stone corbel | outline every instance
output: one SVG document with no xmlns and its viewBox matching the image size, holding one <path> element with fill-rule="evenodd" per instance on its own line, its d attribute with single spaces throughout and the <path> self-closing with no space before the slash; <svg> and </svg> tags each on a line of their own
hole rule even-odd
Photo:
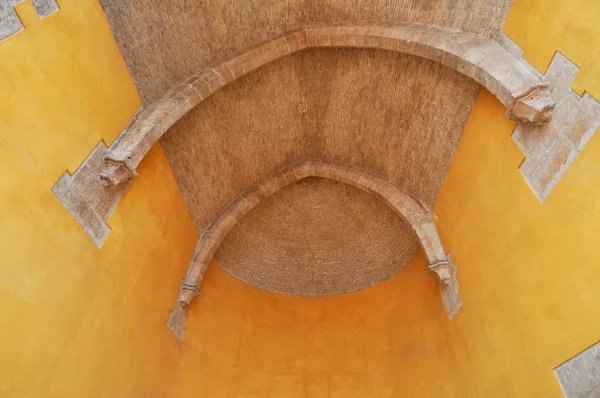
<svg viewBox="0 0 600 398">
<path fill-rule="evenodd" d="M 554 106 L 550 93 L 551 88 L 549 82 L 544 82 L 530 86 L 522 92 L 514 96 L 507 108 L 506 119 L 515 120 L 522 123 L 531 123 L 536 126 L 542 126 L 550 120 Z"/>
<path fill-rule="evenodd" d="M 179 340 L 182 340 L 184 330 L 187 317 L 187 308 L 193 299 L 200 295 L 199 287 L 195 285 L 191 285 L 183 283 L 180 289 L 176 304 L 170 314 L 167 324 L 169 328 Z"/>
<path fill-rule="evenodd" d="M 138 176 L 138 174 L 134 167 L 128 159 L 121 159 L 109 153 L 104 158 L 104 166 L 100 173 L 100 177 L 104 186 L 108 188 L 113 188 L 120 184 L 127 183 L 133 178 Z"/>
<path fill-rule="evenodd" d="M 435 263 L 428 266 L 429 275 L 435 275 L 437 279 L 440 284 L 445 286 L 450 284 L 452 277 L 450 270 L 450 264 L 446 261 L 442 261 Z"/>
<path fill-rule="evenodd" d="M 189 285 L 184 283 L 181 287 L 178 299 L 179 304 L 180 303 L 181 307 L 186 308 L 190 304 L 192 300 L 200 295 L 200 291 L 198 286 L 194 285 Z"/>
<path fill-rule="evenodd" d="M 100 172 L 104 165 L 109 154 L 104 142 L 100 142 L 74 173 L 65 172 L 52 188 L 53 192 L 80 225 L 97 247 L 101 247 L 110 232 L 107 221 L 116 206 L 127 189 L 127 184 L 121 184 L 111 189 L 106 189 L 103 179 Z"/>
</svg>

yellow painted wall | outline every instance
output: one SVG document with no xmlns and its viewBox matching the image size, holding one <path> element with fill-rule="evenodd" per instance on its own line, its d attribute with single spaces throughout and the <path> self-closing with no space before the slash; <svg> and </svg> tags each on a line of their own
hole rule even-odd
<svg viewBox="0 0 600 398">
<path fill-rule="evenodd" d="M 503 31 L 523 49 L 525 58 L 541 72 L 545 72 L 555 52 L 559 51 L 581 68 L 572 88 L 581 95 L 586 90 L 598 100 L 600 96 L 600 25 L 598 21 L 600 17 L 600 2 L 595 0 L 513 0 Z"/>
<path fill-rule="evenodd" d="M 26 27 L 24 31 L 0 43 L 0 397 L 162 397 L 175 375 L 168 364 L 178 352 L 176 341 L 165 326 L 171 305 L 195 244 L 196 233 L 167 161 L 160 147 L 155 147 L 140 167 L 141 176 L 135 180 L 109 221 L 112 231 L 101 251 L 95 246 L 50 190 L 65 169 L 73 171 L 102 138 L 109 145 L 141 104 L 100 7 L 96 0 L 60 1 L 61 10 L 43 20 L 39 19 L 30 1 L 16 7 Z"/>
<path fill-rule="evenodd" d="M 552 369 L 600 340 L 600 325 L 593 315 L 600 313 L 600 274 L 596 266 L 600 260 L 600 184 L 600 137 L 594 137 L 545 203 L 541 205 L 517 169 L 523 157 L 510 137 L 515 123 L 504 120 L 505 108 L 485 89 L 478 98 L 434 209 L 443 241 L 459 267 L 458 277 L 464 306 L 453 321 L 449 321 L 441 303 L 436 281 L 425 274 L 426 263 L 421 251 L 398 275 L 375 287 L 342 296 L 315 298 L 286 297 L 251 288 L 211 267 L 203 284 L 203 295 L 192 304 L 183 343 L 202 355 L 185 371 L 189 378 L 176 387 L 181 397 L 195 374 L 198 389 L 209 392 L 209 396 L 278 397 L 505 397 L 560 398 L 564 396 Z"/>
<path fill-rule="evenodd" d="M 456 261 L 464 306 L 453 321 L 448 321 L 435 279 L 426 275 L 426 261 L 420 251 L 400 274 L 372 288 L 340 296 L 316 298 L 292 297 L 265 292 L 241 283 L 212 265 L 203 283 L 203 294 L 192 303 L 183 343 L 177 341 L 165 324 L 197 236 L 162 150 L 157 145 L 139 167 L 140 177 L 136 178 L 109 221 L 112 232 L 99 251 L 49 190 L 65 169 L 73 171 L 102 138 L 109 144 L 141 104 L 96 0 L 62 0 L 60 11 L 40 22 L 29 1 L 17 7 L 27 29 L 0 44 L 0 362 L 0 397 L 487 397 L 563 397 L 552 369 L 600 339 L 600 323 L 593 321 L 600 310 L 599 236 L 600 224 L 600 137 L 594 137 L 543 205 L 539 203 L 517 170 L 522 156 L 510 137 L 514 124 L 503 120 L 505 108 L 485 90 L 480 94 L 434 209 L 444 242 Z M 531 55 L 531 45 L 517 41 Z M 515 19 L 516 1 L 508 20 Z M 589 92 L 600 87 L 583 85 Z"/>
<path fill-rule="evenodd" d="M 464 348 L 461 339 L 444 309 L 436 280 L 426 274 L 427 262 L 420 250 L 413 260 L 397 275 L 375 287 L 339 296 L 319 297 L 295 297 L 266 292 L 249 286 L 226 274 L 214 265 L 210 266 L 203 284 L 203 295 L 191 304 L 183 343 L 202 355 L 194 359 L 195 365 L 185 369 L 185 383 L 176 387 L 173 397 L 187 397 L 190 380 L 195 380 L 197 389 L 215 397 L 444 397 L 463 397 L 468 385 L 460 367 L 452 365 Z"/>
<path fill-rule="evenodd" d="M 600 312 L 600 274 L 598 270 L 600 238 L 597 232 L 600 227 L 600 162 L 600 136 L 595 136 L 544 203 L 539 202 L 517 169 L 523 157 L 510 137 L 515 123 L 503 120 L 504 107 L 488 92 L 483 90 L 478 98 L 434 208 L 443 242 L 452 253 L 459 270 L 458 278 L 464 305 L 453 326 L 470 335 L 469 371 L 474 384 L 480 384 L 474 391 L 475 397 L 563 397 L 562 392 L 553 371 L 555 367 L 600 340 L 600 323 L 594 321 L 594 316 Z"/>
</svg>

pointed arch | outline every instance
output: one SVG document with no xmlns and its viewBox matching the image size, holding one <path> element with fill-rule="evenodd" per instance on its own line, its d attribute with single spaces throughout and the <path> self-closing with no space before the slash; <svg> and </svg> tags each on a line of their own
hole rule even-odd
<svg viewBox="0 0 600 398">
<path fill-rule="evenodd" d="M 380 197 L 394 212 L 412 227 L 427 258 L 429 273 L 436 276 L 440 284 L 445 305 L 451 318 L 461 306 L 452 264 L 447 257 L 429 209 L 423 204 L 387 180 L 362 168 L 334 163 L 310 160 L 275 172 L 255 185 L 231 202 L 200 235 L 186 275 L 168 322 L 169 327 L 181 340 L 187 315 L 186 310 L 192 300 L 200 294 L 200 287 L 209 264 L 218 248 L 232 228 L 249 212 L 263 200 L 285 187 L 308 177 L 319 177 L 345 183 Z"/>
<path fill-rule="evenodd" d="M 549 85 L 536 77 L 525 64 L 493 40 L 453 29 L 404 23 L 382 22 L 363 22 L 332 25 L 311 24 L 294 31 L 280 35 L 265 43 L 234 55 L 225 61 L 201 71 L 170 90 L 160 99 L 139 110 L 108 150 L 100 176 L 106 187 L 112 187 L 124 183 L 137 176 L 136 168 L 150 149 L 169 128 L 199 103 L 227 84 L 277 59 L 308 48 L 329 47 L 371 48 L 401 52 L 426 58 L 443 64 L 475 80 L 495 95 L 507 108 L 506 118 L 525 123 L 542 124 L 548 120 L 554 104 L 550 96 Z"/>
</svg>

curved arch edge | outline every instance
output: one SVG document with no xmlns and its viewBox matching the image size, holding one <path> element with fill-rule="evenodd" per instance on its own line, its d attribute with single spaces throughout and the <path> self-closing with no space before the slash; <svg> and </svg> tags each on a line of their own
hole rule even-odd
<svg viewBox="0 0 600 398">
<path fill-rule="evenodd" d="M 216 251 L 227 235 L 240 220 L 263 200 L 285 187 L 308 177 L 318 177 L 342 182 L 380 197 L 392 210 L 412 227 L 427 258 L 429 275 L 435 275 L 439 283 L 444 303 L 451 318 L 455 315 L 462 303 L 458 294 L 458 286 L 455 275 L 457 270 L 445 252 L 429 209 L 423 204 L 409 195 L 387 180 L 359 167 L 320 161 L 309 160 L 275 172 L 252 187 L 232 201 L 203 232 L 199 238 L 187 272 L 167 325 L 180 340 L 183 335 L 184 327 L 187 316 L 187 309 L 193 299 L 200 295 L 200 288 L 208 266 Z"/>
<path fill-rule="evenodd" d="M 269 41 L 232 56 L 227 60 L 205 69 L 172 88 L 161 98 L 148 106 L 141 108 L 111 147 L 100 177 L 108 188 L 130 180 L 134 176 L 130 171 L 136 168 L 149 150 L 168 129 L 195 106 L 229 83 L 275 60 L 308 48 L 331 47 L 371 48 L 401 52 L 422 57 L 445 65 L 475 80 L 495 95 L 507 108 L 506 117 L 521 123 L 541 125 L 549 120 L 554 106 L 548 83 L 543 82 L 519 59 L 493 40 L 457 30 L 416 24 L 385 22 L 363 22 L 331 25 L 311 24 L 294 31 L 275 37 Z"/>
</svg>

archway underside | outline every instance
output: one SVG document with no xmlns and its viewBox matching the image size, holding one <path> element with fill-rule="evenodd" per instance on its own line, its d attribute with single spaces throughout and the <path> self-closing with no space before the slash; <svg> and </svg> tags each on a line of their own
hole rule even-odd
<svg viewBox="0 0 600 398">
<path fill-rule="evenodd" d="M 186 311 L 192 300 L 198 296 L 204 275 L 216 251 L 227 235 L 241 219 L 262 201 L 287 186 L 309 177 L 317 177 L 342 182 L 377 196 L 412 228 L 427 258 L 429 272 L 437 277 L 441 287 L 443 300 L 450 316 L 453 317 L 462 304 L 459 297 L 455 274 L 456 270 L 446 254 L 441 242 L 429 209 L 385 179 L 358 167 L 318 161 L 307 161 L 275 172 L 249 189 L 229 204 L 217 218 L 204 230 L 199 239 L 187 273 L 181 287 L 179 295 L 169 318 L 168 325 L 175 335 L 182 338 L 187 315 Z"/>
<path fill-rule="evenodd" d="M 106 186 L 113 187 L 126 182 L 137 175 L 136 168 L 150 149 L 170 127 L 198 104 L 229 83 L 275 60 L 309 48 L 334 47 L 373 48 L 394 51 L 420 56 L 445 65 L 475 80 L 495 95 L 507 108 L 507 118 L 520 122 L 541 125 L 548 121 L 554 104 L 549 91 L 549 85 L 536 77 L 528 67 L 494 40 L 456 30 L 415 24 L 384 22 L 364 22 L 360 23 L 330 25 L 312 24 L 274 38 L 265 43 L 239 53 L 229 59 L 196 74 L 169 90 L 163 97 L 139 111 L 109 149 L 109 153 L 104 156 L 105 165 L 100 175 Z"/>
<path fill-rule="evenodd" d="M 214 66 L 201 71 L 170 90 L 160 99 L 140 109 L 108 149 L 101 143 L 73 176 L 65 172 L 53 190 L 98 246 L 102 245 L 110 230 L 106 224 L 106 220 L 124 193 L 126 184 L 137 175 L 136 168 L 153 145 L 163 136 L 166 131 L 198 104 L 229 83 L 273 61 L 305 49 L 319 47 L 342 47 L 379 49 L 404 53 L 428 59 L 455 70 L 481 84 L 494 94 L 507 108 L 507 117 L 526 124 L 543 124 L 550 118 L 554 103 L 550 95 L 549 85 L 533 73 L 531 69 L 494 40 L 457 30 L 413 24 L 386 22 L 365 22 L 330 25 L 311 24 L 289 33 L 280 35 L 265 43 L 241 52 Z"/>
</svg>

